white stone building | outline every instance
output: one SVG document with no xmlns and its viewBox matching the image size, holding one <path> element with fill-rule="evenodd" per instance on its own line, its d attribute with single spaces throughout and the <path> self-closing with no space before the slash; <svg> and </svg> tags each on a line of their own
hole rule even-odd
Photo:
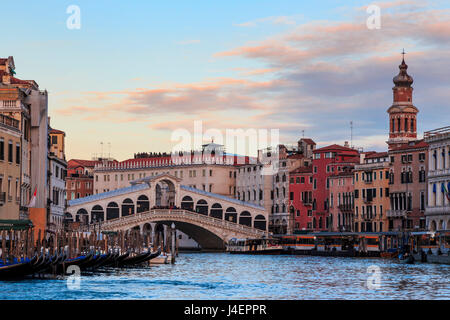
<svg viewBox="0 0 450 320">
<path fill-rule="evenodd" d="M 450 142 L 450 126 L 437 129 L 431 131 L 425 132 L 424 136 L 425 140 L 429 145 L 429 158 L 428 163 L 429 165 L 427 177 L 428 189 L 428 203 L 425 212 L 427 228 L 433 231 L 450 229 Z"/>
</svg>

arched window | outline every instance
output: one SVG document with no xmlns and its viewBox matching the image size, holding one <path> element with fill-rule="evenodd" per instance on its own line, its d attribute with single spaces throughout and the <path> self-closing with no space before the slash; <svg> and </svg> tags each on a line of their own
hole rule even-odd
<svg viewBox="0 0 450 320">
<path fill-rule="evenodd" d="M 106 214 L 106 219 L 109 220 L 119 218 L 120 213 L 119 212 L 119 207 L 117 203 L 115 202 L 111 202 L 107 205 Z"/>
<path fill-rule="evenodd" d="M 237 223 L 237 213 L 235 208 L 234 207 L 230 207 L 226 209 L 225 216 L 225 220 L 232 222 Z"/>
<path fill-rule="evenodd" d="M 138 197 L 137 202 L 137 213 L 139 213 L 149 211 L 150 205 L 148 197 L 146 195 L 142 195 Z"/>
<path fill-rule="evenodd" d="M 223 211 L 222 206 L 218 203 L 216 203 L 212 205 L 210 212 L 210 216 L 219 219 L 223 219 Z"/>
<path fill-rule="evenodd" d="M 88 224 L 89 218 L 87 210 L 86 210 L 82 208 L 77 211 L 76 218 L 75 218 L 77 222 L 81 222 L 85 224 Z"/>
<path fill-rule="evenodd" d="M 194 203 L 193 199 L 189 196 L 184 196 L 182 199 L 181 204 L 181 208 L 185 210 L 192 211 L 194 211 Z"/>
<path fill-rule="evenodd" d="M 99 222 L 104 220 L 104 212 L 103 208 L 99 205 L 95 205 L 92 209 L 91 212 L 91 221 L 94 222 Z"/>
<path fill-rule="evenodd" d="M 254 220 L 254 225 L 253 223 L 254 228 L 256 228 L 262 230 L 266 230 L 266 227 L 267 225 L 265 217 L 262 215 L 257 215 Z"/>
<path fill-rule="evenodd" d="M 196 212 L 200 214 L 207 215 L 208 215 L 208 204 L 205 200 L 201 199 L 197 201 L 196 208 Z"/>
<path fill-rule="evenodd" d="M 248 211 L 244 211 L 240 214 L 239 219 L 239 224 L 244 225 L 251 227 L 252 223 L 252 220 L 251 215 Z"/>
<path fill-rule="evenodd" d="M 128 198 L 122 202 L 122 217 L 134 214 L 134 204 L 132 200 Z"/>
</svg>

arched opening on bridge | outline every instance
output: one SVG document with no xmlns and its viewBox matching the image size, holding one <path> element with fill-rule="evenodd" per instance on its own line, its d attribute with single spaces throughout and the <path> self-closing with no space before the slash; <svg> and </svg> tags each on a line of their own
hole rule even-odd
<svg viewBox="0 0 450 320">
<path fill-rule="evenodd" d="M 193 199 L 189 196 L 184 196 L 182 199 L 181 204 L 181 208 L 185 210 L 192 211 L 194 211 L 194 203 Z"/>
<path fill-rule="evenodd" d="M 226 209 L 225 216 L 225 220 L 232 222 L 237 223 L 237 213 L 235 208 L 234 207 L 230 207 Z"/>
<path fill-rule="evenodd" d="M 73 217 L 71 213 L 67 212 L 64 215 L 64 221 L 67 222 L 73 222 Z"/>
<path fill-rule="evenodd" d="M 129 198 L 126 198 L 122 203 L 122 217 L 128 216 L 134 214 L 134 205 L 133 201 Z"/>
<path fill-rule="evenodd" d="M 152 228 L 150 223 L 145 223 L 143 227 L 143 231 L 144 241 L 145 247 L 149 247 L 150 244 L 152 240 L 151 238 L 152 234 Z"/>
<path fill-rule="evenodd" d="M 106 219 L 109 220 L 119 218 L 119 207 L 117 203 L 115 202 L 111 202 L 107 205 L 106 214 Z"/>
<path fill-rule="evenodd" d="M 254 220 L 254 228 L 255 228 L 266 231 L 266 218 L 262 215 L 257 215 Z"/>
<path fill-rule="evenodd" d="M 165 240 L 164 225 L 159 223 L 157 223 L 155 227 L 154 237 L 155 235 L 154 242 L 154 246 L 155 244 L 158 248 L 160 245 L 163 250 L 165 244 Z"/>
<path fill-rule="evenodd" d="M 95 222 L 104 221 L 104 212 L 103 208 L 99 205 L 96 205 L 92 208 L 91 213 L 91 222 Z"/>
<path fill-rule="evenodd" d="M 240 214 L 239 219 L 239 224 L 244 225 L 251 227 L 252 225 L 252 220 L 251 215 L 248 211 L 244 211 Z"/>
<path fill-rule="evenodd" d="M 211 208 L 210 212 L 210 216 L 215 218 L 222 219 L 223 219 L 223 211 L 222 206 L 218 203 L 214 203 Z"/>
<path fill-rule="evenodd" d="M 155 188 L 156 196 L 156 207 L 171 207 L 175 205 L 175 186 L 173 182 L 171 180 L 167 179 L 163 179 L 159 181 L 158 181 Z"/>
<path fill-rule="evenodd" d="M 197 201 L 196 208 L 196 212 L 200 214 L 207 215 L 208 215 L 208 204 L 205 200 L 201 199 Z"/>
<path fill-rule="evenodd" d="M 89 220 L 89 215 L 86 209 L 82 208 L 77 211 L 75 221 L 80 222 L 83 224 L 88 224 Z"/>
<path fill-rule="evenodd" d="M 149 198 L 145 195 L 140 195 L 137 200 L 137 213 L 145 212 L 149 211 L 150 205 Z"/>
<path fill-rule="evenodd" d="M 174 221 L 168 220 L 159 222 L 165 225 L 170 229 L 171 224 L 175 222 L 176 229 L 184 233 L 190 237 L 198 243 L 202 249 L 207 249 L 222 250 L 226 247 L 224 241 L 219 234 L 214 233 L 213 231 L 209 230 L 200 224 L 195 224 L 187 222 L 179 221 Z M 166 244 L 170 247 L 170 241 Z"/>
</svg>

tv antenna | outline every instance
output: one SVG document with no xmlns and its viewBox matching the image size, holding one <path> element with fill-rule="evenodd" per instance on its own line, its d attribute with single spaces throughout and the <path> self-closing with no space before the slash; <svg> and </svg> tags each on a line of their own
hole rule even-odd
<svg viewBox="0 0 450 320">
<path fill-rule="evenodd" d="M 351 138 L 350 141 L 350 147 L 353 148 L 353 121 L 350 121 Z"/>
</svg>

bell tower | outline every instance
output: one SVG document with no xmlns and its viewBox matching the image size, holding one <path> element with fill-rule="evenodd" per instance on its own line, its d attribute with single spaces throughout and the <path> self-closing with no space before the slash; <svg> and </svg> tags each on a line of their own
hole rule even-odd
<svg viewBox="0 0 450 320">
<path fill-rule="evenodd" d="M 411 86 L 413 82 L 413 79 L 407 72 L 408 67 L 404 60 L 405 51 L 402 52 L 403 58 L 401 63 L 399 66 L 399 74 L 392 79 L 395 85 L 393 88 L 393 104 L 387 111 L 389 115 L 389 140 L 387 141 L 390 150 L 391 149 L 417 139 L 417 125 L 416 118 L 419 111 L 412 103 L 412 97 L 413 89 Z"/>
</svg>

